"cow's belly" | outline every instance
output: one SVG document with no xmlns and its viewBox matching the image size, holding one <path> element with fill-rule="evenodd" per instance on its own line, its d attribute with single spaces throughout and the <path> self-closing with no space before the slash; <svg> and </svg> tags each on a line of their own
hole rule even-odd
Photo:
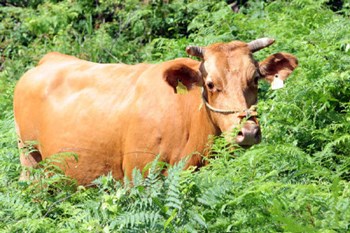
<svg viewBox="0 0 350 233">
<path fill-rule="evenodd" d="M 49 161 L 60 161 L 58 165 L 62 168 L 67 175 L 77 180 L 81 184 L 88 184 L 101 175 L 105 175 L 109 172 L 112 172 L 113 176 L 118 179 L 122 178 L 124 174 L 121 167 L 122 161 L 122 156 L 115 142 L 113 142 L 107 133 L 102 136 L 102 132 L 95 133 L 90 131 L 84 130 L 78 127 L 72 125 L 69 130 L 60 129 L 60 126 L 55 127 L 52 125 L 41 131 L 38 137 L 39 150 L 43 159 L 47 159 Z"/>
</svg>

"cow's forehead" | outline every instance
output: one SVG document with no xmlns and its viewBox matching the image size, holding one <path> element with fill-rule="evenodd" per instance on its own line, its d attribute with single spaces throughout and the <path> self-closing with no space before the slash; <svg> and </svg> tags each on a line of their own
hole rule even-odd
<svg viewBox="0 0 350 233">
<path fill-rule="evenodd" d="M 238 51 L 245 54 L 249 54 L 250 52 L 250 51 L 247 44 L 243 42 L 239 41 L 231 41 L 233 42 L 225 43 L 216 43 L 206 47 L 206 51 L 207 51 L 210 53 L 216 53 L 224 55 L 225 54 L 227 55 L 233 53 L 231 52 L 236 52 Z"/>
<path fill-rule="evenodd" d="M 205 67 L 209 72 L 221 71 L 237 71 L 240 69 L 244 69 L 248 66 L 255 66 L 255 61 L 252 56 L 252 54 L 248 47 L 246 43 L 238 41 L 234 41 L 229 43 L 219 43 L 206 47 L 206 51 L 204 59 L 204 63 Z"/>
</svg>

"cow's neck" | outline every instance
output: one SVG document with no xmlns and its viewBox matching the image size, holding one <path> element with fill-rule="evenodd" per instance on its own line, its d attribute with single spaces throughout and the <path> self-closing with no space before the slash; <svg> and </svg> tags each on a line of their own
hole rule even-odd
<svg viewBox="0 0 350 233">
<path fill-rule="evenodd" d="M 184 96 L 183 102 L 184 101 L 190 105 L 189 107 L 186 103 L 184 106 L 188 106 L 183 113 L 183 117 L 190 122 L 186 122 L 191 126 L 189 129 L 189 135 L 187 143 L 182 153 L 182 156 L 191 155 L 187 163 L 188 166 L 195 166 L 199 167 L 205 164 L 205 160 L 203 160 L 203 156 L 208 157 L 210 154 L 210 149 L 213 142 L 214 137 L 220 135 L 220 131 L 213 121 L 211 115 L 210 110 L 208 110 L 202 100 L 201 95 L 201 88 L 197 88 L 189 92 L 188 96 Z"/>
</svg>

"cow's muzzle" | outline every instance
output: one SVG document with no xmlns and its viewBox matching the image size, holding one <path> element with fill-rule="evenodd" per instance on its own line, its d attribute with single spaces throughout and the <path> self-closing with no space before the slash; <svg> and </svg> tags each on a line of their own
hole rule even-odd
<svg viewBox="0 0 350 233">
<path fill-rule="evenodd" d="M 260 143 L 261 139 L 261 131 L 259 126 L 255 119 L 248 119 L 243 125 L 241 129 L 241 130 L 236 137 L 236 141 L 238 145 L 245 147 L 249 147 L 255 144 L 256 144 Z"/>
</svg>

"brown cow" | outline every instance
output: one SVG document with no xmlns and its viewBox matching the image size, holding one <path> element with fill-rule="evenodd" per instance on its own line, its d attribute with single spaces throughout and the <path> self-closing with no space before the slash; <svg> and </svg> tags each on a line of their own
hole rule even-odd
<svg viewBox="0 0 350 233">
<path fill-rule="evenodd" d="M 249 109 L 257 102 L 258 80 L 263 78 L 271 82 L 277 75 L 282 81 L 297 67 L 297 58 L 287 53 L 275 53 L 259 63 L 253 59 L 252 53 L 273 43 L 272 39 L 263 38 L 247 43 L 237 41 L 215 44 L 205 47 L 189 46 L 186 50 L 188 54 L 198 57 L 201 61 L 185 58 L 181 58 L 157 64 L 139 64 L 135 65 L 117 64 L 97 64 L 54 52 L 43 57 L 38 66 L 25 73 L 16 86 L 14 97 L 14 113 L 20 149 L 26 146 L 26 142 L 37 142 L 33 145 L 38 151 L 28 153 L 22 152 L 20 159 L 23 167 L 34 167 L 39 161 L 63 152 L 74 152 L 79 156 L 78 160 L 66 159 L 68 165 L 65 169 L 66 174 L 76 179 L 81 184 L 88 184 L 97 177 L 111 171 L 115 179 L 122 179 L 126 174 L 130 178 L 133 168 L 142 168 L 159 154 L 162 161 L 172 164 L 191 154 L 186 166 L 202 166 L 209 147 L 208 136 L 226 133 L 230 139 L 243 146 L 250 146 L 260 142 L 261 133 L 257 120 L 249 115 Z M 186 94 L 179 94 L 175 91 L 179 81 L 190 91 Z M 240 131 L 236 137 L 229 136 L 232 131 L 241 125 Z M 21 179 L 28 179 L 28 172 L 22 172 Z M 247 118 L 244 124 L 241 124 L 242 118 Z"/>
</svg>

